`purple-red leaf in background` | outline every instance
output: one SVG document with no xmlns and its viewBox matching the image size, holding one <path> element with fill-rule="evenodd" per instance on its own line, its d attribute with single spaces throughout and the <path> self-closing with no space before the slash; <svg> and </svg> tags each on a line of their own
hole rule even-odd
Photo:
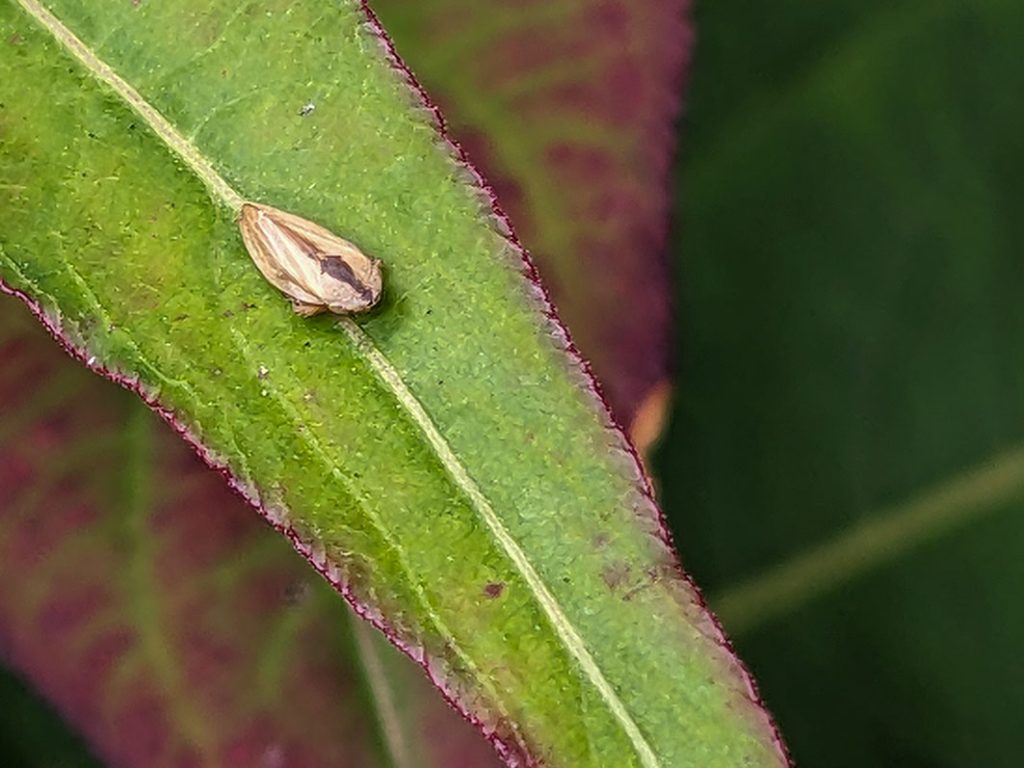
<svg viewBox="0 0 1024 768">
<path fill-rule="evenodd" d="M 675 139 L 674 120 L 680 105 L 682 73 L 690 52 L 690 34 L 685 19 L 688 0 L 550 0 L 546 2 L 370 0 L 401 54 L 440 106 L 453 133 L 488 180 L 535 261 L 563 321 L 593 369 L 616 418 L 628 428 L 639 447 L 644 450 L 659 432 L 669 386 L 670 280 L 666 250 L 668 179 Z"/>
<path fill-rule="evenodd" d="M 343 602 L 182 443 L 130 396 L 67 361 L 21 307 L 4 297 L 0 312 L 0 579 L 19 588 L 0 592 L 0 652 L 67 717 L 110 764 L 130 766 L 213 764 L 279 766 L 353 765 L 482 766 L 496 763 L 489 746 L 445 705 L 411 664 L 352 621 Z M 494 186 L 584 355 L 590 360 L 614 412 L 642 447 L 657 435 L 668 389 L 669 287 L 665 255 L 666 191 L 682 68 L 689 49 L 683 0 L 657 0 L 527 3 L 375 0 L 396 47 L 442 107 L 457 137 Z"/>
<path fill-rule="evenodd" d="M 105 762 L 125 766 L 235 765 L 240 766 L 485 766 L 499 763 L 487 743 L 433 692 L 423 674 L 367 627 L 358 626 L 345 604 L 267 524 L 136 398 L 69 361 L 18 301 L 0 296 L 0 547 L 0 645 L 5 661 L 18 669 L 76 726 Z"/>
</svg>

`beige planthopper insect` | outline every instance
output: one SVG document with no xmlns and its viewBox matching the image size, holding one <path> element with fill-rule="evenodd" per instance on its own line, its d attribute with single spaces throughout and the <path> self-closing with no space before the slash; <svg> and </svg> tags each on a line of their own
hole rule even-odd
<svg viewBox="0 0 1024 768">
<path fill-rule="evenodd" d="M 367 311 L 377 304 L 382 294 L 382 273 L 380 260 L 367 256 L 354 245 L 311 221 L 266 205 L 245 202 L 240 211 L 239 224 L 244 243 L 251 257 L 264 277 L 290 299 L 297 314 L 309 316 L 328 311 L 338 314 L 354 314 Z"/>
</svg>

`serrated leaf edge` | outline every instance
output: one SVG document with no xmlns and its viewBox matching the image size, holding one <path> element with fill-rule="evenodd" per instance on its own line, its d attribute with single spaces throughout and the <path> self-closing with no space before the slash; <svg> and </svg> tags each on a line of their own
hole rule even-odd
<svg viewBox="0 0 1024 768">
<path fill-rule="evenodd" d="M 341 318 L 337 323 L 417 425 L 452 480 L 462 491 L 525 581 L 567 650 L 575 658 L 586 678 L 595 688 L 625 732 L 644 768 L 660 768 L 661 763 L 622 701 L 606 678 L 578 632 L 525 553 L 502 522 L 487 499 L 395 368 L 364 331 L 349 318 Z M 208 188 L 215 200 L 238 212 L 245 201 L 217 172 L 212 163 L 137 91 L 46 8 L 35 0 L 17 0 L 18 4 L 41 25 L 97 78 L 111 87 L 148 125 L 161 140 L 186 163 L 193 172 Z"/>
</svg>

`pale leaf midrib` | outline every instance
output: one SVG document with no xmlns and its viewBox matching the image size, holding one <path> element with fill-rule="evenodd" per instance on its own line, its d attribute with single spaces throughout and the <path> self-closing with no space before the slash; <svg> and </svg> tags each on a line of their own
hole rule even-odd
<svg viewBox="0 0 1024 768">
<path fill-rule="evenodd" d="M 489 678 L 482 675 L 473 659 L 464 651 L 447 624 L 432 606 L 420 581 L 415 576 L 415 570 L 409 563 L 402 546 L 394 537 L 390 529 L 379 516 L 356 491 L 349 479 L 329 451 L 316 436 L 316 430 L 305 421 L 297 409 L 273 387 L 265 383 L 266 390 L 290 422 L 305 426 L 299 433 L 302 440 L 322 464 L 326 472 L 344 486 L 346 490 L 395 556 L 409 585 L 415 594 L 420 608 L 428 618 L 434 629 L 444 640 L 495 702 L 500 703 L 501 697 Z M 255 359 L 250 348 L 243 335 L 232 328 L 232 337 L 239 354 L 255 368 Z"/>
<path fill-rule="evenodd" d="M 585 678 L 597 691 L 628 737 L 644 768 L 658 768 L 661 764 L 625 706 L 597 664 L 582 638 L 525 553 L 506 528 L 489 502 L 398 372 L 364 331 L 350 319 L 342 318 L 338 324 L 419 428 L 452 481 L 460 488 L 477 514 L 485 523 L 497 543 L 519 572 L 566 649 L 576 661 Z M 239 210 L 245 199 L 216 172 L 213 164 L 137 91 L 36 0 L 16 0 L 19 4 L 98 79 L 110 86 L 149 126 L 160 139 L 185 162 L 216 198 L 233 210 Z"/>
<path fill-rule="evenodd" d="M 342 317 L 338 322 L 377 373 L 415 422 L 454 482 L 463 492 L 525 581 L 564 645 L 576 660 L 629 736 L 645 767 L 661 765 L 650 747 L 587 648 L 582 638 L 521 548 L 503 524 L 487 498 L 476 484 L 428 415 L 422 405 L 409 389 L 399 374 L 366 334 L 353 320 Z"/>
<path fill-rule="evenodd" d="M 176 153 L 210 189 L 214 196 L 234 211 L 240 209 L 244 200 L 217 172 L 211 162 L 132 86 L 117 74 L 107 63 L 102 60 L 47 9 L 35 0 L 16 0 L 19 4 L 49 32 L 95 76 L 110 86 L 142 118 L 164 143 Z"/>
</svg>

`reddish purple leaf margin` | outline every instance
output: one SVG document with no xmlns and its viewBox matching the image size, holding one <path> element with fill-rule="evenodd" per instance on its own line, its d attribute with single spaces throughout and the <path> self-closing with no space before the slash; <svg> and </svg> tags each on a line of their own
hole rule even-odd
<svg viewBox="0 0 1024 768">
<path fill-rule="evenodd" d="M 297 768 L 377 764 L 381 746 L 396 756 L 395 766 L 410 766 L 413 751 L 423 766 L 490 766 L 498 761 L 488 744 L 433 692 L 418 670 L 355 627 L 344 604 L 308 570 L 305 563 L 179 440 L 133 398 L 67 361 L 11 299 L 0 299 L 0 431 L 0 487 L 4 490 L 0 520 L 0 578 L 13 588 L 0 592 L 0 653 L 31 680 L 110 764 L 132 766 L 216 764 L 241 765 L 279 764 Z M 386 682 L 373 666 L 390 665 Z M 185 697 L 191 718 L 180 710 Z M 387 732 L 398 721 L 398 737 Z"/>
<path fill-rule="evenodd" d="M 517 238 L 493 191 L 450 133 L 441 111 L 430 99 L 411 71 L 403 62 L 366 0 L 359 0 L 369 28 L 380 42 L 392 67 L 402 75 L 407 85 L 433 117 L 434 126 L 443 142 L 447 144 L 453 157 L 467 173 L 479 194 L 490 203 L 494 228 L 506 238 L 522 259 L 524 275 L 532 286 L 536 302 L 554 344 L 566 352 L 569 364 L 580 372 L 579 381 L 604 405 L 610 427 L 618 432 L 636 464 L 640 489 L 658 512 L 658 536 L 674 555 L 673 567 L 676 577 L 689 585 L 715 630 L 717 643 L 725 650 L 744 681 L 750 699 L 760 711 L 770 731 L 781 762 L 792 764 L 777 727 L 766 709 L 751 675 L 736 655 L 720 624 L 707 607 L 697 587 L 681 567 L 663 514 L 655 502 L 652 483 L 632 442 L 615 420 L 590 366 L 573 342 L 568 330 L 561 322 L 532 260 Z M 370 606 L 360 603 L 347 587 L 337 579 L 329 563 L 314 543 L 304 541 L 290 525 L 283 524 L 239 483 L 227 467 L 219 463 L 176 417 L 174 413 L 144 392 L 137 381 L 104 368 L 87 351 L 75 348 L 35 300 L 21 291 L 12 288 L 0 280 L 0 291 L 20 298 L 67 352 L 95 372 L 135 393 L 182 437 L 189 443 L 204 462 L 223 476 L 227 483 L 292 543 L 294 547 L 349 603 L 356 613 L 384 633 L 395 646 L 425 670 L 447 701 L 489 739 L 509 766 L 539 765 L 525 746 L 514 738 L 512 729 L 488 726 L 462 705 L 457 696 L 432 671 L 428 661 L 394 634 L 381 615 Z"/>
<path fill-rule="evenodd" d="M 669 182 L 683 74 L 690 54 L 692 36 L 686 22 L 689 0 L 592 0 L 510 4 L 501 0 L 484 0 L 469 4 L 455 0 L 433 0 L 428 9 L 412 8 L 403 0 L 372 0 L 435 99 L 444 107 L 452 132 L 491 183 L 527 244 L 566 324 L 593 366 L 614 415 L 644 451 L 660 430 L 669 397 L 670 311 L 671 282 L 666 254 Z"/>
</svg>

